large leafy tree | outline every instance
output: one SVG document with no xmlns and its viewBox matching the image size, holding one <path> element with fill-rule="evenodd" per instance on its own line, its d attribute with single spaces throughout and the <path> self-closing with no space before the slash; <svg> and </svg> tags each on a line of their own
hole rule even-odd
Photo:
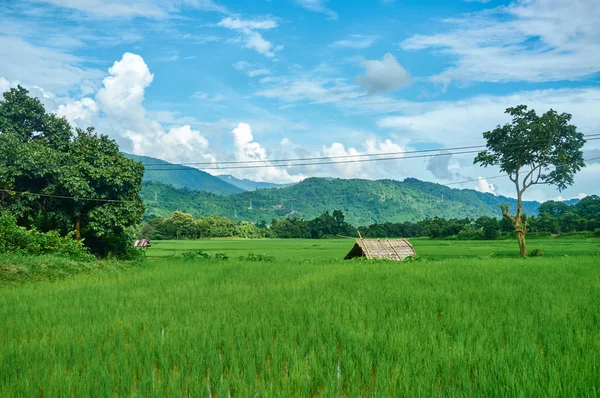
<svg viewBox="0 0 600 398">
<path fill-rule="evenodd" d="M 77 239 L 85 238 L 85 243 L 96 253 L 101 255 L 122 252 L 127 244 L 124 232 L 126 228 L 138 222 L 145 210 L 139 194 L 144 169 L 142 165 L 123 156 L 119 151 L 118 145 L 106 136 L 95 134 L 93 127 L 86 130 L 73 129 L 65 119 L 46 112 L 43 105 L 38 99 L 30 97 L 24 88 L 18 87 L 4 93 L 0 108 L 0 209 L 7 210 L 17 217 L 20 224 L 27 227 L 36 227 L 42 230 L 57 230 L 65 234 L 74 230 Z"/>
<path fill-rule="evenodd" d="M 483 137 L 487 140 L 487 149 L 479 153 L 473 162 L 486 166 L 497 166 L 506 173 L 515 186 L 517 195 L 517 209 L 514 215 L 509 214 L 509 206 L 502 206 L 502 215 L 513 223 L 517 235 L 521 256 L 527 256 L 525 241 L 526 227 L 522 210 L 523 195 L 529 187 L 539 184 L 547 184 L 556 186 L 560 192 L 573 183 L 575 173 L 585 166 L 581 149 L 585 142 L 582 134 L 578 132 L 576 126 L 570 124 L 571 115 L 567 113 L 560 114 L 553 110 L 540 115 L 523 104 L 506 109 L 506 113 L 512 115 L 512 122 L 483 133 Z"/>
</svg>

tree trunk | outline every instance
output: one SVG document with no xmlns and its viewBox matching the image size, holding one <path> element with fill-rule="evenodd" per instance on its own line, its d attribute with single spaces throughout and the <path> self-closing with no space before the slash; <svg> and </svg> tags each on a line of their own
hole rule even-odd
<svg viewBox="0 0 600 398">
<path fill-rule="evenodd" d="M 80 241 L 81 239 L 81 221 L 80 216 L 77 216 L 75 222 L 75 237 L 77 241 Z"/>
<path fill-rule="evenodd" d="M 522 191 L 518 191 L 518 206 L 514 224 L 520 251 L 520 255 L 523 257 L 527 257 L 525 238 L 526 227 L 523 225 L 522 218 Z"/>
<path fill-rule="evenodd" d="M 517 230 L 517 238 L 520 250 L 520 253 L 522 257 L 526 257 L 527 255 L 525 239 L 525 234 L 523 230 Z"/>
</svg>

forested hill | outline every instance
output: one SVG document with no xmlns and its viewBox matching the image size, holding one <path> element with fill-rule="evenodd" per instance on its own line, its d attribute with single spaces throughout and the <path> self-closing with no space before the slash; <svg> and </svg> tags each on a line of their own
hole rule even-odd
<svg viewBox="0 0 600 398">
<path fill-rule="evenodd" d="M 215 215 L 225 216 L 236 221 L 244 220 L 269 223 L 274 218 L 294 217 L 308 219 L 314 218 L 326 211 L 341 210 L 346 214 L 346 220 L 356 226 L 367 225 L 372 223 L 414 221 L 430 217 L 457 218 L 487 216 L 501 217 L 499 205 L 506 203 L 514 209 L 517 200 L 470 190 L 453 189 L 437 184 L 411 179 L 402 181 L 386 180 L 335 179 L 309 178 L 298 184 L 281 188 L 264 189 L 227 196 L 221 196 L 205 192 L 179 189 L 160 183 L 145 183 L 141 194 L 146 203 L 147 215 L 167 216 L 177 210 L 198 216 Z M 540 204 L 536 202 L 524 202 L 525 214 L 536 215 Z M 153 202 L 156 194 L 159 202 Z"/>
<path fill-rule="evenodd" d="M 167 166 L 154 167 L 151 171 L 147 166 L 144 173 L 143 182 L 158 182 L 172 185 L 177 188 L 186 188 L 194 190 L 204 191 L 224 195 L 229 195 L 244 192 L 245 190 L 237 186 L 222 180 L 222 179 L 200 170 L 194 168 L 176 165 L 155 158 L 123 153 L 126 157 L 142 163 L 146 165 L 151 164 L 158 164 Z M 165 170 L 155 170 L 161 167 Z"/>
</svg>

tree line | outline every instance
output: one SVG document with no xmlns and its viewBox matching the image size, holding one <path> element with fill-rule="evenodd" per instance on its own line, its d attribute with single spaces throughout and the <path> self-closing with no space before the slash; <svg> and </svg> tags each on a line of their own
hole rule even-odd
<svg viewBox="0 0 600 398">
<path fill-rule="evenodd" d="M 477 218 L 455 218 L 449 219 L 435 217 L 416 222 L 390 223 L 377 223 L 357 228 L 346 222 L 343 211 L 336 210 L 332 212 L 326 212 L 311 220 L 304 220 L 299 218 L 273 219 L 270 225 L 263 223 L 255 224 L 244 221 L 237 223 L 226 217 L 215 216 L 194 218 L 191 214 L 175 211 L 170 218 L 153 217 L 139 225 L 135 231 L 138 236 L 154 239 L 186 239 L 235 237 L 244 238 L 328 238 L 340 236 L 353 237 L 361 236 L 371 238 L 402 238 L 425 237 L 436 239 L 489 240 L 515 236 L 515 229 L 512 221 L 504 217 L 500 219 L 485 216 Z M 524 226 L 528 232 L 544 236 L 578 232 L 593 232 L 600 236 L 600 197 L 592 194 L 572 206 L 559 201 L 547 201 L 540 206 L 538 215 L 529 217 L 523 214 Z"/>
</svg>

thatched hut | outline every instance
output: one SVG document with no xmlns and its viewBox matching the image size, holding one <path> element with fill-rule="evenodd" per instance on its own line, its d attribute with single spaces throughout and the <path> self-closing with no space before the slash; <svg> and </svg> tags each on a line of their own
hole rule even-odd
<svg viewBox="0 0 600 398">
<path fill-rule="evenodd" d="M 357 239 L 355 244 L 351 251 L 346 255 L 345 260 L 357 257 L 365 257 L 369 259 L 386 259 L 396 261 L 401 261 L 410 256 L 416 256 L 416 252 L 410 243 L 404 239 L 364 239 Z"/>
</svg>

